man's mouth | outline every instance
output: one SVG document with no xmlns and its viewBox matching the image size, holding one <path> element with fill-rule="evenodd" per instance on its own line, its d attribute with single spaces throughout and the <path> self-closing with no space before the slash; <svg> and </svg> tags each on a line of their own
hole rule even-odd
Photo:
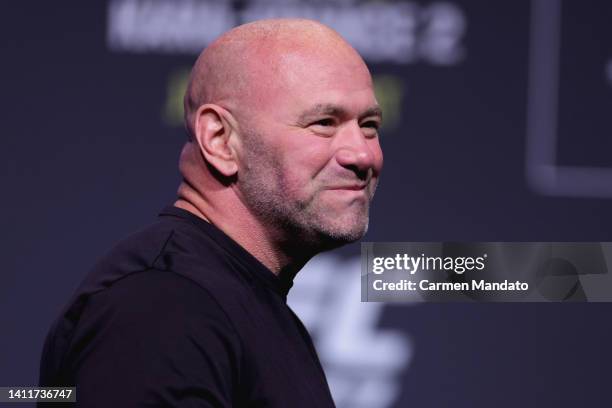
<svg viewBox="0 0 612 408">
<path fill-rule="evenodd" d="M 355 183 L 353 184 L 346 184 L 335 186 L 328 188 L 330 190 L 353 190 L 357 191 L 359 190 L 363 190 L 367 187 L 367 183 Z"/>
</svg>

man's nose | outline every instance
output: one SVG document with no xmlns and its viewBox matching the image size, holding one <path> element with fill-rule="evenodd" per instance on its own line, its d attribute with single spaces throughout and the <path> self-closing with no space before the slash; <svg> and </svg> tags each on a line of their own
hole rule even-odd
<svg viewBox="0 0 612 408">
<path fill-rule="evenodd" d="M 346 123 L 344 128 L 340 130 L 337 135 L 336 157 L 338 164 L 344 167 L 352 170 L 359 174 L 366 173 L 371 169 L 376 170 L 376 156 L 374 150 L 378 145 L 377 140 L 368 141 L 358 123 L 354 122 Z"/>
</svg>

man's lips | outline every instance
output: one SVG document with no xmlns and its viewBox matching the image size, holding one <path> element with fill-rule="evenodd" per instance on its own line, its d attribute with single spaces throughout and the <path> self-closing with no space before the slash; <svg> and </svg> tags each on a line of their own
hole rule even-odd
<svg viewBox="0 0 612 408">
<path fill-rule="evenodd" d="M 350 184 L 335 186 L 328 188 L 330 190 L 352 190 L 356 191 L 363 190 L 367 187 L 367 183 L 364 183 L 360 184 Z"/>
</svg>

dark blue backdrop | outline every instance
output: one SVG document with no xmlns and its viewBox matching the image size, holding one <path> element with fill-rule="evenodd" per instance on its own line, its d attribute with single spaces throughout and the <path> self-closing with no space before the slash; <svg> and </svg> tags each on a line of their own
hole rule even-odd
<svg viewBox="0 0 612 408">
<path fill-rule="evenodd" d="M 151 221 L 159 209 L 171 202 L 179 179 L 176 164 L 185 135 L 172 115 L 173 97 L 182 72 L 194 62 L 195 53 L 113 48 L 107 37 L 111 16 L 108 2 L 25 2 L 0 6 L 7 21 L 2 39 L 2 94 L 3 130 L 0 160 L 3 193 L 0 301 L 0 386 L 36 384 L 41 344 L 50 324 L 95 259 L 122 236 Z M 460 40 L 461 58 L 440 64 L 424 57 L 401 62 L 390 59 L 368 60 L 375 75 L 390 86 L 380 91 L 398 117 L 382 132 L 385 168 L 371 217 L 369 241 L 430 241 L 453 240 L 494 241 L 611 241 L 612 202 L 606 189 L 583 191 L 570 188 L 565 192 L 532 184 L 527 168 L 530 55 L 532 7 L 555 7 L 561 3 L 555 165 L 612 168 L 610 144 L 612 96 L 612 6 L 605 2 L 529 1 L 496 2 L 460 0 L 445 2 L 382 2 L 411 5 L 417 26 L 417 42 L 427 48 L 425 39 L 436 23 Z M 611 305 L 607 304 L 429 304 L 411 307 L 386 306 L 378 326 L 407 332 L 412 340 L 414 355 L 401 380 L 401 393 L 392 406 L 438 407 L 611 406 L 608 366 L 612 361 Z M 464 30 L 453 29 L 443 17 L 432 17 L 432 9 L 441 3 L 459 10 Z M 342 11 L 368 2 L 338 1 L 329 6 Z M 325 3 L 298 1 L 315 10 Z M 246 7 L 253 2 L 233 2 L 230 7 Z M 354 247 L 343 250 L 345 254 L 356 253 Z"/>
</svg>

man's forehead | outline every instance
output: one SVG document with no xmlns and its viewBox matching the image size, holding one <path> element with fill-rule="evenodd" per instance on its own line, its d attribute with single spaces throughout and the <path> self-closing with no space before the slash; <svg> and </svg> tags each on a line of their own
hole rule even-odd
<svg viewBox="0 0 612 408">
<path fill-rule="evenodd" d="M 306 50 L 300 50 L 281 56 L 275 61 L 271 57 L 267 65 L 258 65 L 249 73 L 250 81 L 253 86 L 251 90 L 257 101 L 263 105 L 270 105 L 286 104 L 291 105 L 302 112 L 306 109 L 316 111 L 330 110 L 343 111 L 354 110 L 351 105 L 356 105 L 350 99 L 355 99 L 359 106 L 359 110 L 372 108 L 376 104 L 371 77 L 365 64 L 357 54 L 331 55 L 324 53 L 320 49 L 313 52 Z"/>
<path fill-rule="evenodd" d="M 351 76 L 352 82 L 361 81 L 368 84 L 371 80 L 367 67 L 357 52 L 344 43 L 331 43 L 325 45 L 321 44 L 317 45 L 312 44 L 283 52 L 279 50 L 276 58 L 270 56 L 270 61 L 276 60 L 276 73 L 283 75 L 285 80 L 301 83 L 304 79 L 325 83 L 334 83 L 346 76 Z"/>
</svg>

